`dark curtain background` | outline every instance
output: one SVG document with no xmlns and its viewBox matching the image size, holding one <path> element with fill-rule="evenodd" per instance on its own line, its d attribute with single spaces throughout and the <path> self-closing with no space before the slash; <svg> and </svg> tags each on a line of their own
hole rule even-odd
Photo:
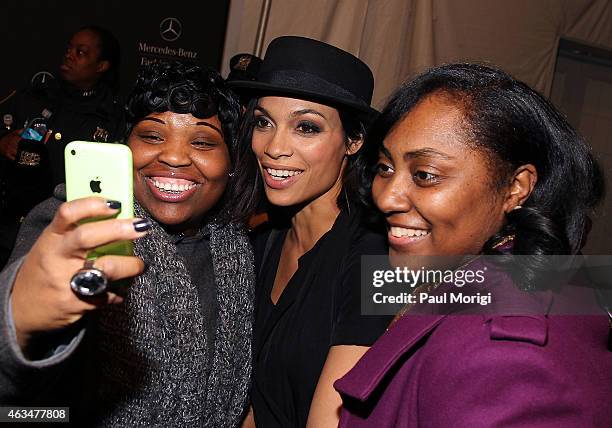
<svg viewBox="0 0 612 428">
<path fill-rule="evenodd" d="M 56 74 L 66 44 L 71 34 L 81 26 L 93 24 L 105 27 L 115 34 L 121 45 L 121 96 L 131 89 L 139 65 L 149 61 L 171 60 L 175 58 L 191 59 L 200 64 L 220 68 L 230 0 L 200 1 L 175 0 L 171 2 L 156 2 L 137 0 L 80 0 L 2 0 L 1 11 L 2 56 L 0 78 L 0 101 L 14 90 L 28 86 L 33 76 L 42 71 Z M 165 33 L 166 41 L 162 36 L 159 25 L 167 18 L 175 18 L 172 23 L 172 31 Z M 161 29 L 168 29 L 169 21 L 165 21 Z"/>
</svg>

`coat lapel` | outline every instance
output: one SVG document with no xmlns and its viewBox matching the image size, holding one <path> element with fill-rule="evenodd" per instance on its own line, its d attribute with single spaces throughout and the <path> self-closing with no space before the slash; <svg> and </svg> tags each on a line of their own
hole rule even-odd
<svg viewBox="0 0 612 428">
<path fill-rule="evenodd" d="M 346 375 L 335 382 L 334 387 L 341 393 L 362 401 L 366 401 L 377 387 L 388 371 L 392 369 L 397 361 L 417 344 L 419 340 L 436 328 L 446 315 L 409 315 L 402 317 L 369 349 L 353 368 Z"/>
</svg>

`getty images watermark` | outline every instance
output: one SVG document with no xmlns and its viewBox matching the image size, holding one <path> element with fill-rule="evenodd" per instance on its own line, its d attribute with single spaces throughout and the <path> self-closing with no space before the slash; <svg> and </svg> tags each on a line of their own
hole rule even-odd
<svg viewBox="0 0 612 428">
<path fill-rule="evenodd" d="M 381 288 L 387 284 L 399 284 L 412 290 L 389 295 L 381 291 L 375 291 L 371 300 L 376 304 L 404 304 L 425 303 L 437 304 L 456 303 L 487 305 L 491 303 L 491 292 L 482 295 L 478 292 L 474 294 L 465 293 L 461 291 L 454 291 L 439 294 L 435 292 L 441 284 L 452 284 L 459 289 L 467 285 L 480 284 L 485 284 L 485 274 L 488 268 L 485 266 L 475 270 L 459 268 L 455 270 L 449 269 L 427 269 L 423 265 L 418 269 L 413 269 L 406 267 L 396 267 L 392 269 L 376 270 L 372 273 L 372 284 L 374 288 Z"/>
<path fill-rule="evenodd" d="M 406 310 L 406 306 L 415 306 L 409 313 L 458 313 L 465 314 L 488 313 L 515 313 L 547 311 L 552 308 L 558 314 L 601 314 L 607 302 L 612 302 L 612 256 L 474 256 L 462 258 L 442 257 L 423 257 L 394 260 L 395 266 L 391 266 L 388 256 L 361 256 L 361 312 L 365 315 L 393 315 Z"/>
</svg>

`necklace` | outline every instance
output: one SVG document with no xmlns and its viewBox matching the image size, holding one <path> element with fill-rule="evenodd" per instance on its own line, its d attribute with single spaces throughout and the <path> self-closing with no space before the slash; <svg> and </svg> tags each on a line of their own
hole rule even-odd
<svg viewBox="0 0 612 428">
<path fill-rule="evenodd" d="M 441 283 L 425 283 L 427 284 L 422 284 L 418 286 L 413 290 L 411 294 L 415 295 L 419 295 L 424 292 L 428 294 L 435 290 Z M 405 304 L 398 312 L 390 323 L 386 330 L 388 331 L 395 323 L 398 320 L 402 317 L 411 309 L 416 305 L 416 301 L 409 303 Z"/>
<path fill-rule="evenodd" d="M 430 283 L 422 284 L 414 288 L 411 294 L 415 295 L 419 295 L 424 292 L 428 294 L 437 289 L 442 282 L 436 283 Z M 408 303 L 395 315 L 393 319 L 390 323 L 387 329 L 388 331 L 395 323 L 395 322 L 403 316 L 416 305 L 416 301 Z M 515 239 L 515 235 L 508 235 L 503 237 L 500 241 L 495 244 L 492 248 L 496 248 L 501 247 Z M 480 255 L 478 255 L 454 269 L 460 269 L 472 262 L 480 257 Z M 611 322 L 612 324 L 612 317 Z"/>
</svg>

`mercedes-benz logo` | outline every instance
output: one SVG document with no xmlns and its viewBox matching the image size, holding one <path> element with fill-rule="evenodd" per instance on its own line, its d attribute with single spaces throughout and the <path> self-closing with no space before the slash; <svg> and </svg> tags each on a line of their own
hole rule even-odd
<svg viewBox="0 0 612 428">
<path fill-rule="evenodd" d="M 178 19 L 173 17 L 169 17 L 164 19 L 160 23 L 160 34 L 162 38 L 166 41 L 175 41 L 181 36 L 182 32 L 182 25 Z"/>
<path fill-rule="evenodd" d="M 54 79 L 54 75 L 49 72 L 45 71 L 41 71 L 36 73 L 35 73 L 31 79 L 31 85 L 34 86 L 43 85 L 49 80 Z"/>
</svg>

